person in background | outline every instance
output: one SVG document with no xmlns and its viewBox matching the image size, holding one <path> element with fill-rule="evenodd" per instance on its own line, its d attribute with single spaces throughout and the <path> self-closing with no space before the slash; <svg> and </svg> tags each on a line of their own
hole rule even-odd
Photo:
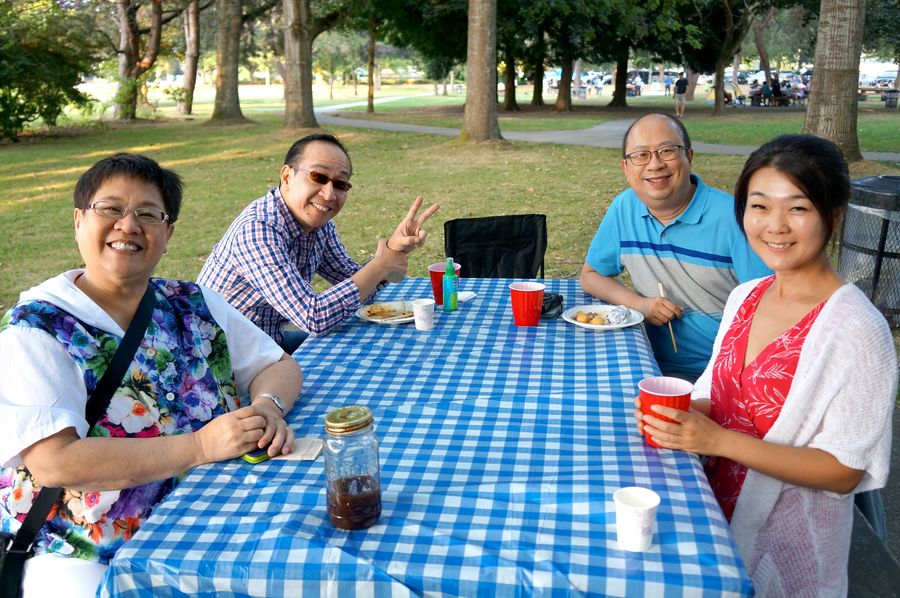
<svg viewBox="0 0 900 598">
<path fill-rule="evenodd" d="M 665 92 L 664 95 L 667 96 L 671 95 L 671 79 L 669 75 L 666 75 L 664 79 Z"/>
<path fill-rule="evenodd" d="M 733 202 L 730 195 L 706 186 L 691 170 L 693 155 L 690 138 L 680 121 L 666 115 L 650 114 L 636 121 L 624 136 L 621 167 L 631 187 L 613 200 L 589 248 L 580 278 L 582 288 L 586 293 L 613 304 L 625 305 L 642 313 L 647 323 L 647 333 L 661 372 L 693 381 L 706 369 L 726 298 L 737 284 L 771 272 L 750 249 L 733 218 Z M 627 268 L 635 290 L 631 291 L 616 279 Z M 675 352 L 667 323 L 671 324 L 678 348 Z M 660 296 L 659 283 L 665 290 L 665 299 Z"/>
<path fill-rule="evenodd" d="M 643 80 L 640 74 L 636 74 L 634 81 L 635 95 L 641 97 L 644 84 Z"/>
<path fill-rule="evenodd" d="M 764 81 L 762 84 L 762 95 L 767 106 L 771 104 L 772 99 L 773 95 L 772 90 L 769 85 L 768 81 Z"/>
<path fill-rule="evenodd" d="M 189 282 L 151 277 L 172 236 L 182 200 L 182 184 L 178 175 L 137 154 L 118 154 L 95 163 L 79 180 L 74 190 L 75 237 L 85 268 L 68 271 L 25 292 L 0 322 L 0 361 L 5 365 L 0 390 L 0 531 L 17 532 L 43 488 L 65 488 L 33 544 L 36 555 L 26 560 L 22 585 L 23 598 L 94 596 L 110 561 L 193 466 L 227 460 L 268 445 L 269 455 L 292 452 L 294 435 L 283 419 L 301 392 L 303 376 L 297 363 L 217 293 Z M 150 323 L 123 379 L 97 423 L 88 429 L 86 406 L 149 287 L 155 300 Z"/>
<path fill-rule="evenodd" d="M 335 136 L 315 133 L 300 139 L 289 150 L 280 171 L 280 184 L 244 209 L 212 250 L 198 277 L 198 282 L 219 292 L 235 307 L 279 343 L 286 352 L 293 353 L 308 335 L 323 336 L 353 316 L 363 302 L 374 298 L 393 277 L 399 283 L 407 269 L 407 254 L 424 244 L 427 234 L 421 226 L 440 207 L 435 204 L 417 216 L 423 200 L 419 196 L 388 241 L 379 240 L 374 256 L 362 266 L 353 260 L 340 241 L 333 219 L 341 211 L 349 196 L 352 167 L 347 151 Z M 318 295 L 310 285 L 316 273 L 334 286 Z M 299 330 L 284 331 L 286 323 L 293 323 Z"/>
<path fill-rule="evenodd" d="M 652 414 L 642 412 L 639 396 L 635 401 L 638 429 L 663 447 L 712 457 L 705 468 L 714 492 L 728 520 L 758 596 L 837 597 L 847 596 L 854 494 L 883 487 L 887 479 L 891 452 L 891 417 L 897 390 L 897 360 L 891 334 L 885 319 L 856 285 L 845 283 L 832 268 L 827 251 L 828 242 L 837 231 L 851 191 L 848 167 L 835 144 L 811 135 L 781 135 L 751 154 L 736 184 L 734 207 L 738 222 L 753 249 L 776 274 L 738 286 L 730 295 L 716 340 L 713 358 L 694 389 L 689 413 L 654 405 Z M 663 422 L 657 415 L 673 418 L 678 424 Z"/>
<path fill-rule="evenodd" d="M 675 83 L 674 96 L 674 101 L 676 116 L 676 118 L 681 118 L 684 116 L 685 102 L 685 98 L 688 86 L 688 82 L 683 73 L 681 73 Z"/>
</svg>

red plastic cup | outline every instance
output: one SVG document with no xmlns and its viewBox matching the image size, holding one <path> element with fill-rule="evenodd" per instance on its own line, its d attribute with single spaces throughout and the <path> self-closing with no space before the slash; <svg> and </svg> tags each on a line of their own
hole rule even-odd
<svg viewBox="0 0 900 598">
<path fill-rule="evenodd" d="M 443 287 L 443 277 L 446 272 L 446 261 L 438 263 L 432 264 L 428 268 L 430 276 L 434 298 L 437 305 L 442 306 L 443 304 L 443 295 L 442 291 Z M 454 267 L 457 278 L 459 277 L 461 266 L 460 264 L 454 262 Z"/>
<path fill-rule="evenodd" d="M 693 388 L 692 383 L 678 378 L 661 376 L 644 379 L 639 384 L 641 403 L 641 409 L 644 414 L 650 414 L 664 421 L 679 424 L 676 421 L 650 410 L 652 405 L 662 405 L 688 412 L 690 404 L 690 399 Z M 644 436 L 646 442 L 651 446 L 659 447 L 645 431 Z"/>
<path fill-rule="evenodd" d="M 511 297 L 515 326 L 538 326 L 540 316 L 543 303 L 545 285 L 540 283 L 528 282 L 517 282 L 509 285 L 511 292 Z"/>
</svg>

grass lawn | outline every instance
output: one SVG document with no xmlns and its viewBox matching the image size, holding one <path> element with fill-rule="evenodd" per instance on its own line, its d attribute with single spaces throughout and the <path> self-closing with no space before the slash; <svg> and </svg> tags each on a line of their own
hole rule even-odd
<svg viewBox="0 0 900 598">
<path fill-rule="evenodd" d="M 119 151 L 143 152 L 180 173 L 186 181 L 185 203 L 170 249 L 157 270 L 161 276 L 194 280 L 211 248 L 242 208 L 276 184 L 279 167 L 296 134 L 282 130 L 280 87 L 241 87 L 242 106 L 255 124 L 228 127 L 203 124 L 212 109 L 213 89 L 199 88 L 194 117 L 175 117 L 173 103 L 160 99 L 157 120 L 62 131 L 59 135 L 29 137 L 22 143 L 0 146 L 0 185 L 5 191 L 0 203 L 0 309 L 8 308 L 22 291 L 63 270 L 81 266 L 72 231 L 72 190 L 77 177 L 98 159 Z M 417 194 L 441 203 L 441 209 L 428 224 L 431 240 L 411 257 L 410 276 L 425 276 L 427 264 L 443 259 L 442 222 L 456 217 L 538 212 L 549 215 L 548 277 L 577 278 L 586 250 L 611 199 L 626 187 L 616 150 L 515 142 L 507 152 L 459 145 L 444 137 L 338 128 L 333 130 L 347 143 L 355 166 L 354 190 L 336 222 L 350 253 L 361 262 L 369 258 L 379 237 L 387 238 Z M 547 111 L 526 110 L 514 117 L 501 116 L 501 126 L 564 126 L 570 122 L 582 124 L 653 110 L 667 100 L 656 95 L 630 99 L 633 109 L 582 114 L 595 109 L 577 104 L 575 114 L 556 116 Z M 697 154 L 694 169 L 709 184 L 730 192 L 745 158 Z M 406 114 L 411 111 L 461 109 L 461 96 L 411 98 L 377 106 L 379 114 Z M 316 103 L 365 101 L 365 87 L 354 97 L 352 88 L 335 88 L 335 100 L 329 100 L 327 87 L 316 87 Z M 853 177 L 885 172 L 900 174 L 900 166 L 865 162 L 853 166 Z M 384 88 L 379 97 L 428 93 L 432 86 L 401 86 Z M 704 122 L 696 107 L 691 106 L 686 123 Z M 732 119 L 706 119 L 726 128 Z M 592 98 L 584 102 L 607 103 L 608 97 Z"/>
</svg>

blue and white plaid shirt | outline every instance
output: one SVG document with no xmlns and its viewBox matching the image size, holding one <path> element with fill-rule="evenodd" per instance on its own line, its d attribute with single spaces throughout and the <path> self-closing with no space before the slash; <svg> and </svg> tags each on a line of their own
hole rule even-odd
<svg viewBox="0 0 900 598">
<path fill-rule="evenodd" d="M 362 268 L 349 255 L 340 240 L 333 221 L 309 233 L 304 233 L 284 202 L 278 188 L 271 188 L 265 196 L 254 201 L 235 219 L 220 242 L 216 244 L 199 275 L 197 283 L 219 292 L 236 308 L 276 341 L 281 342 L 286 322 L 291 322 L 313 336 L 325 336 L 332 329 L 354 315 L 360 304 L 359 289 L 350 277 Z M 315 273 L 335 286 L 317 295 L 309 285 Z M 369 298 L 373 297 L 384 288 L 380 284 Z"/>
</svg>

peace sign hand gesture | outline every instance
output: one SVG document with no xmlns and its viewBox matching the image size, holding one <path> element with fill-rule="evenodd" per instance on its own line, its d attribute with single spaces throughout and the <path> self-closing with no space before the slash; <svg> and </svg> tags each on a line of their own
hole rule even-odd
<svg viewBox="0 0 900 598">
<path fill-rule="evenodd" d="M 418 247 L 423 245 L 427 237 L 427 232 L 420 227 L 439 209 L 439 204 L 434 204 L 417 217 L 417 213 L 423 202 L 423 197 L 419 196 L 414 202 L 406 216 L 401 222 L 387 243 L 389 249 L 408 254 Z"/>
</svg>

